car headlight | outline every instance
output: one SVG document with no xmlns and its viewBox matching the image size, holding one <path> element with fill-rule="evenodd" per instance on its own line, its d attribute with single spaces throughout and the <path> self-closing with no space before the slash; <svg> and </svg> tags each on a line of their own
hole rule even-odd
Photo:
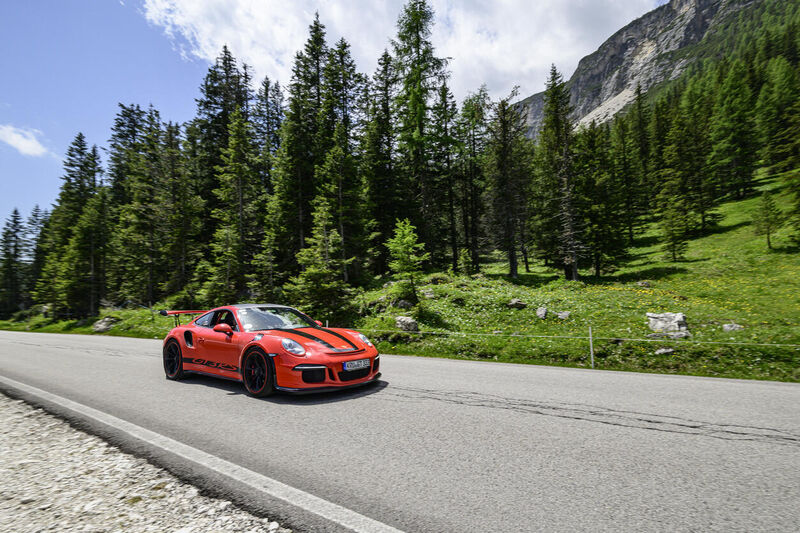
<svg viewBox="0 0 800 533">
<path fill-rule="evenodd" d="M 305 348 L 300 344 L 292 339 L 284 338 L 282 341 L 282 347 L 287 351 L 295 355 L 301 356 L 305 354 L 306 352 Z"/>
<path fill-rule="evenodd" d="M 373 346 L 373 345 L 365 335 L 359 333 L 358 335 L 360 340 L 365 344 L 369 346 Z"/>
</svg>

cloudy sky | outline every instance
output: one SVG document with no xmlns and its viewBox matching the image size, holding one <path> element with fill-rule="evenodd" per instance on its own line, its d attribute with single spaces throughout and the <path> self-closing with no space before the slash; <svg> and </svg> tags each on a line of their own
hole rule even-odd
<svg viewBox="0 0 800 533">
<path fill-rule="evenodd" d="M 62 155 L 78 130 L 85 133 L 90 143 L 105 145 L 118 102 L 155 105 L 166 120 L 184 122 L 192 117 L 197 88 L 209 63 L 227 43 L 235 56 L 253 66 L 258 77 L 266 76 L 288 83 L 292 58 L 306 39 L 308 25 L 318 11 L 331 43 L 343 36 L 350 42 L 360 70 L 371 73 L 382 50 L 389 47 L 403 0 L 291 0 L 59 0 L 30 0 L 23 2 L 4 2 L 0 12 L 0 67 L 4 82 L 0 86 L 0 215 L 4 220 L 16 206 L 26 215 L 36 203 L 47 207 L 57 197 Z M 615 31 L 666 0 L 431 0 L 437 17 L 432 38 L 440 56 L 451 58 L 452 86 L 458 99 L 485 83 L 493 97 L 505 96 L 517 84 L 522 98 L 542 89 L 549 64 L 554 63 L 568 78 L 580 58 L 592 52 Z"/>
</svg>

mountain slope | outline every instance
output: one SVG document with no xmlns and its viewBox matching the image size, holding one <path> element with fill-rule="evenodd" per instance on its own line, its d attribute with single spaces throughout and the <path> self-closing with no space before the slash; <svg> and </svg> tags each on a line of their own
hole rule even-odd
<svg viewBox="0 0 800 533">
<path fill-rule="evenodd" d="M 737 16 L 744 9 L 759 4 L 763 0 L 671 0 L 622 28 L 602 44 L 597 51 L 581 59 L 575 72 L 567 83 L 574 108 L 573 118 L 583 124 L 594 120 L 601 122 L 608 120 L 634 98 L 636 86 L 641 85 L 643 92 L 662 82 L 678 78 L 694 62 L 702 57 L 702 53 L 691 49 L 725 21 Z M 540 126 L 543 108 L 543 93 L 537 93 L 519 102 L 527 123 L 529 136 L 535 136 Z"/>
</svg>

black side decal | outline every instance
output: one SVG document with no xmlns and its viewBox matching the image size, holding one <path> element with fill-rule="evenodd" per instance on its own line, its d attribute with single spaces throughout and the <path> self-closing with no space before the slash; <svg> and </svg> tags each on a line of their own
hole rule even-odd
<svg viewBox="0 0 800 533">
<path fill-rule="evenodd" d="M 328 348 L 335 351 L 335 347 L 323 340 L 313 335 L 293 329 L 284 329 L 284 331 L 298 335 L 309 339 L 319 343 Z"/>
<path fill-rule="evenodd" d="M 358 348 L 351 340 L 340 334 L 331 330 L 320 327 L 319 329 L 329 334 L 339 338 L 344 341 L 348 344 L 355 350 L 359 349 Z"/>
<path fill-rule="evenodd" d="M 184 357 L 183 362 L 185 363 L 206 366 L 218 369 L 223 370 L 234 372 L 239 372 L 240 370 L 238 367 L 231 365 L 214 361 L 206 360 L 202 358 L 190 358 Z"/>
</svg>

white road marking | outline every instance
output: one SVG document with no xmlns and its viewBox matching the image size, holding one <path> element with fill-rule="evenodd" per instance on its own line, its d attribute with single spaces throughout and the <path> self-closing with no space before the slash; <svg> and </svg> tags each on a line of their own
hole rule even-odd
<svg viewBox="0 0 800 533">
<path fill-rule="evenodd" d="M 251 487 L 270 496 L 314 514 L 324 519 L 359 533 L 402 533 L 402 531 L 385 524 L 281 482 L 202 451 L 134 424 L 87 406 L 0 375 L 0 383 L 46 401 L 54 403 L 81 416 L 123 432 L 151 446 L 173 454 Z"/>
</svg>

